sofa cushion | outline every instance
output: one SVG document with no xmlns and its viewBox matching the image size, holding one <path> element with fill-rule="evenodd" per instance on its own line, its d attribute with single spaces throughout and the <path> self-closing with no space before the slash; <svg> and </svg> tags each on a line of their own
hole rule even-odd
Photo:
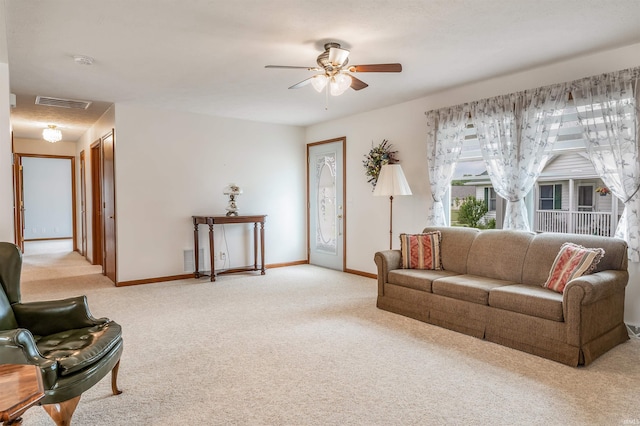
<svg viewBox="0 0 640 426">
<path fill-rule="evenodd" d="M 478 234 L 473 243 L 469 254 L 466 273 L 475 275 L 518 283 L 522 283 L 522 273 L 524 260 L 530 243 L 536 234 L 530 232 L 507 230 L 484 230 Z"/>
<path fill-rule="evenodd" d="M 559 293 L 563 293 L 565 287 L 568 282 L 573 279 L 592 272 L 604 254 L 604 250 L 600 248 L 588 248 L 572 243 L 564 243 L 561 247 L 550 270 L 547 280 L 543 286 Z"/>
<path fill-rule="evenodd" d="M 90 366 L 105 356 L 121 339 L 121 326 L 113 321 L 97 326 L 66 331 L 46 336 L 34 336 L 39 351 L 45 358 L 58 361 L 60 374 L 63 376 L 71 374 Z"/>
<path fill-rule="evenodd" d="M 388 277 L 388 283 L 423 291 L 432 292 L 432 281 L 440 278 L 457 275 L 455 272 L 443 270 L 429 270 L 407 269 L 397 269 L 389 272 Z"/>
<path fill-rule="evenodd" d="M 432 282 L 432 293 L 457 299 L 485 305 L 488 305 L 489 291 L 497 287 L 511 285 L 516 283 L 511 281 L 501 280 L 474 275 L 466 274 L 440 278 Z"/>
<path fill-rule="evenodd" d="M 489 293 L 489 305 L 492 307 L 528 315 L 560 322 L 564 321 L 562 304 L 563 296 L 558 293 L 536 285 L 516 284 L 507 286 L 493 288 Z"/>
<path fill-rule="evenodd" d="M 456 272 L 460 274 L 467 274 L 467 260 L 473 241 L 480 232 L 480 230 L 474 228 L 456 227 L 426 227 L 422 232 L 429 232 L 439 230 L 441 233 L 441 260 L 443 269 Z"/>
<path fill-rule="evenodd" d="M 400 234 L 401 250 L 401 263 L 403 269 L 417 269 L 438 270 L 442 269 L 440 257 L 440 245 L 441 235 L 440 231 L 434 231 L 432 232 L 417 234 Z"/>
</svg>

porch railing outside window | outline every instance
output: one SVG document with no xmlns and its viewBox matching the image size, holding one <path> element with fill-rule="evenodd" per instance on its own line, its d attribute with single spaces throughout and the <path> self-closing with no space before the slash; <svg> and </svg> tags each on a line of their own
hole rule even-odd
<svg viewBox="0 0 640 426">
<path fill-rule="evenodd" d="M 605 236 L 613 236 L 615 232 L 615 225 L 618 221 L 618 218 L 613 218 L 612 212 L 586 212 L 547 210 L 537 210 L 534 226 L 536 232 L 557 232 L 581 234 Z"/>
</svg>

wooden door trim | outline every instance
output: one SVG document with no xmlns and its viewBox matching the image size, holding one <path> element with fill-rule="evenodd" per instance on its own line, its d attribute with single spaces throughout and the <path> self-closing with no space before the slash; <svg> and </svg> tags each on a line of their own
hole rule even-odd
<svg viewBox="0 0 640 426">
<path fill-rule="evenodd" d="M 103 218 L 103 222 L 105 226 L 103 237 L 105 250 L 104 256 L 105 260 L 104 268 L 107 276 L 118 286 L 117 277 L 117 221 L 116 190 L 116 170 L 115 151 L 116 147 L 115 134 L 115 129 L 112 128 L 111 131 L 101 137 L 102 158 L 103 174 L 103 179 L 102 183 L 103 189 L 102 201 L 104 206 L 106 206 L 106 198 L 104 192 L 104 188 L 106 188 L 104 177 L 104 167 L 105 161 L 104 154 L 105 140 L 111 137 L 111 150 L 112 176 L 113 182 L 111 182 L 113 190 L 113 194 L 108 194 L 112 197 L 113 207 L 113 253 L 111 254 L 113 257 L 113 277 L 109 277 L 110 272 L 107 268 L 108 264 L 106 257 L 109 256 L 109 251 L 106 250 L 107 244 L 107 234 L 106 230 L 107 218 Z"/>
<path fill-rule="evenodd" d="M 104 227 L 102 215 L 102 162 L 101 158 L 102 154 L 101 139 L 97 139 L 94 143 L 90 145 L 91 182 L 92 186 L 92 203 L 91 207 L 92 217 L 92 256 L 91 263 L 94 265 L 102 265 L 104 275 L 103 243 L 103 229 Z"/>
<path fill-rule="evenodd" d="M 71 192 L 72 198 L 71 202 L 72 222 L 72 229 L 73 249 L 78 252 L 77 237 L 77 218 L 76 207 L 77 203 L 76 196 L 76 186 L 75 163 L 75 156 L 46 155 L 42 154 L 30 154 L 16 153 L 16 155 L 22 164 L 22 158 L 28 157 L 31 158 L 60 159 L 66 159 L 70 160 L 71 170 Z"/>
<path fill-rule="evenodd" d="M 23 253 L 24 251 L 24 222 L 23 201 L 24 197 L 23 190 L 23 182 L 21 158 L 17 154 L 13 153 L 12 156 L 13 165 L 12 169 L 13 177 L 13 185 L 14 197 L 13 201 L 14 209 L 14 241 Z"/>
<path fill-rule="evenodd" d="M 307 144 L 306 153 L 306 178 L 307 182 L 306 193 L 307 206 L 306 210 L 307 232 L 307 262 L 310 262 L 310 255 L 311 247 L 310 238 L 311 240 L 310 229 L 310 149 L 315 146 L 333 143 L 336 142 L 342 142 L 342 154 L 343 164 L 342 168 L 343 184 L 343 214 L 343 271 L 347 271 L 347 213 L 346 202 L 347 196 L 346 179 L 346 146 L 347 140 L 346 136 L 337 138 L 309 143 Z"/>
<path fill-rule="evenodd" d="M 81 227 L 80 246 L 80 252 L 87 260 L 87 216 L 86 212 L 87 208 L 86 185 L 86 159 L 85 150 L 82 150 L 79 155 L 80 161 L 80 200 Z"/>
</svg>

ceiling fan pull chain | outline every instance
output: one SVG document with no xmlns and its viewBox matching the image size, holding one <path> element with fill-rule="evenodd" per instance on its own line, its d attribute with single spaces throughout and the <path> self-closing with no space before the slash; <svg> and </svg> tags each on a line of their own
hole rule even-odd
<svg viewBox="0 0 640 426">
<path fill-rule="evenodd" d="M 325 110 L 328 110 L 329 96 L 329 85 L 328 83 L 325 87 Z"/>
</svg>

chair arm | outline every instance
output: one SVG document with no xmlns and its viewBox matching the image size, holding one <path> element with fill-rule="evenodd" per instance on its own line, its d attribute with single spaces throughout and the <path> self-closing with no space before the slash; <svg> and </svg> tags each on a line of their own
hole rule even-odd
<svg viewBox="0 0 640 426">
<path fill-rule="evenodd" d="M 58 371 L 58 365 L 57 361 L 44 358 L 39 352 L 32 334 L 27 329 L 13 329 L 0 331 L 0 358 L 3 364 L 19 364 L 34 365 L 39 367 L 42 374 L 44 387 L 50 390 L 57 381 Z"/>
<path fill-rule="evenodd" d="M 379 296 L 384 296 L 384 285 L 388 280 L 388 274 L 390 270 L 400 269 L 401 265 L 401 250 L 387 250 L 385 251 L 380 251 L 375 253 L 374 258 L 378 271 L 377 278 L 378 276 L 378 292 Z"/>
<path fill-rule="evenodd" d="M 15 317 L 20 327 L 28 329 L 34 335 L 44 336 L 68 330 L 94 326 L 110 322 L 107 318 L 96 319 L 91 314 L 88 307 L 86 296 L 80 296 L 72 298 L 59 300 L 37 302 L 19 303 L 12 305 Z"/>
</svg>

